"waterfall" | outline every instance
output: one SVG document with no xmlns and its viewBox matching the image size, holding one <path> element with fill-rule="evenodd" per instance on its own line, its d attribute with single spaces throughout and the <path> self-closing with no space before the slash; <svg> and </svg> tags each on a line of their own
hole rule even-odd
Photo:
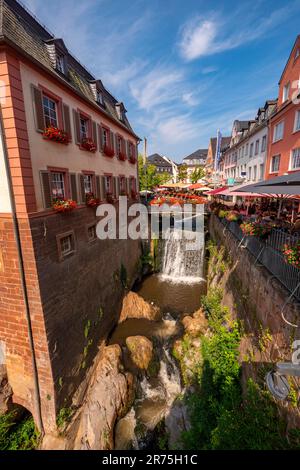
<svg viewBox="0 0 300 470">
<path fill-rule="evenodd" d="M 195 283 L 203 280 L 204 260 L 204 246 L 194 250 L 187 249 L 190 242 L 184 231 L 174 229 L 166 231 L 166 238 L 164 243 L 161 278 L 175 282 L 182 283 Z"/>
</svg>

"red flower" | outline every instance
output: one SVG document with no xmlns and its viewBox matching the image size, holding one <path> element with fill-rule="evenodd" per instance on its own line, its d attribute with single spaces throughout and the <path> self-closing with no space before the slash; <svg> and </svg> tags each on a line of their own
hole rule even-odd
<svg viewBox="0 0 300 470">
<path fill-rule="evenodd" d="M 53 126 L 49 126 L 44 129 L 43 133 L 43 137 L 49 140 L 64 144 L 68 144 L 69 142 L 69 136 L 65 131 Z"/>
<path fill-rule="evenodd" d="M 95 152 L 97 149 L 97 147 L 95 143 L 92 139 L 88 138 L 84 139 L 83 139 L 81 143 L 81 147 L 91 152 Z"/>
</svg>

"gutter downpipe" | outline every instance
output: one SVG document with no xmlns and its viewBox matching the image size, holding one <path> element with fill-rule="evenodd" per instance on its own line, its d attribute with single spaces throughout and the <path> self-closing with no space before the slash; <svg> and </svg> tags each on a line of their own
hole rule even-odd
<svg viewBox="0 0 300 470">
<path fill-rule="evenodd" d="M 29 341 L 29 345 L 31 354 L 33 373 L 35 397 L 35 401 L 37 416 L 37 425 L 42 436 L 44 435 L 44 429 L 42 417 L 41 404 L 40 389 L 39 385 L 37 363 L 35 351 L 30 310 L 24 266 L 24 261 L 22 251 L 20 233 L 18 220 L 16 211 L 16 207 L 14 194 L 11 174 L 8 156 L 8 153 L 3 120 L 2 109 L 0 104 L 0 137 L 2 141 L 3 152 L 8 185 L 8 189 L 13 221 L 13 229 L 17 247 L 19 269 L 20 273 L 21 283 L 24 301 Z"/>
</svg>

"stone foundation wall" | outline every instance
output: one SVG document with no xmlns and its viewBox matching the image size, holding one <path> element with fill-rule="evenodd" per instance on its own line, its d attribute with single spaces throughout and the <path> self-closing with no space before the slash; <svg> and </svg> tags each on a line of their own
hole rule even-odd
<svg viewBox="0 0 300 470">
<path fill-rule="evenodd" d="M 217 243 L 218 249 L 214 259 L 210 259 L 208 270 L 208 287 L 221 287 L 223 291 L 223 303 L 228 306 L 236 318 L 242 321 L 245 333 L 241 343 L 240 358 L 242 363 L 243 381 L 250 377 L 263 378 L 266 372 L 274 367 L 277 362 L 290 362 L 292 358 L 292 344 L 296 339 L 300 339 L 300 305 L 295 300 L 291 300 L 284 310 L 284 316 L 290 323 L 299 325 L 299 328 L 295 328 L 286 323 L 282 317 L 281 310 L 290 294 L 264 267 L 254 265 L 255 259 L 247 250 L 238 247 L 239 242 L 228 230 L 226 231 L 216 216 L 212 215 L 209 222 L 209 228 L 211 239 Z M 278 406 L 287 419 L 289 426 L 295 427 L 300 425 L 300 409 L 298 405 L 299 401 L 300 381 L 292 379 L 290 384 L 292 388 L 292 395 L 290 401 L 278 402 Z"/>
</svg>

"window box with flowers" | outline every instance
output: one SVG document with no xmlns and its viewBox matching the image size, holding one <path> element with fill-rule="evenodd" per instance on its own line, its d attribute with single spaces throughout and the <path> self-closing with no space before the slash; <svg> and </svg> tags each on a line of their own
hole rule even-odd
<svg viewBox="0 0 300 470">
<path fill-rule="evenodd" d="M 266 239 L 269 235 L 273 227 L 270 225 L 266 224 L 262 224 L 258 222 L 245 221 L 245 222 L 240 225 L 240 227 L 244 235 L 249 236 L 255 236 L 260 238 L 261 239 Z"/>
<path fill-rule="evenodd" d="M 67 145 L 69 142 L 69 135 L 63 130 L 53 126 L 49 126 L 44 129 L 43 133 L 43 137 L 48 140 Z"/>
<path fill-rule="evenodd" d="M 55 212 L 60 213 L 68 213 L 76 209 L 77 205 L 76 201 L 75 201 L 71 199 L 59 198 L 57 198 L 53 200 L 52 207 Z"/>
<path fill-rule="evenodd" d="M 89 207 L 98 207 L 100 204 L 100 199 L 95 197 L 93 193 L 87 193 L 86 196 L 86 205 Z"/>
<path fill-rule="evenodd" d="M 121 150 L 118 155 L 119 160 L 124 161 L 126 160 L 126 153 Z"/>
<path fill-rule="evenodd" d="M 81 142 L 81 146 L 83 149 L 93 153 L 96 152 L 97 148 L 97 147 L 95 143 L 92 139 L 88 138 L 83 138 Z"/>
<path fill-rule="evenodd" d="M 283 249 L 283 253 L 285 260 L 286 263 L 291 265 L 299 269 L 300 269 L 300 242 L 298 242 L 294 245 L 285 244 Z"/>
<path fill-rule="evenodd" d="M 111 146 L 107 145 L 105 145 L 103 149 L 104 154 L 109 157 L 113 157 L 114 155 L 114 150 Z"/>
</svg>

